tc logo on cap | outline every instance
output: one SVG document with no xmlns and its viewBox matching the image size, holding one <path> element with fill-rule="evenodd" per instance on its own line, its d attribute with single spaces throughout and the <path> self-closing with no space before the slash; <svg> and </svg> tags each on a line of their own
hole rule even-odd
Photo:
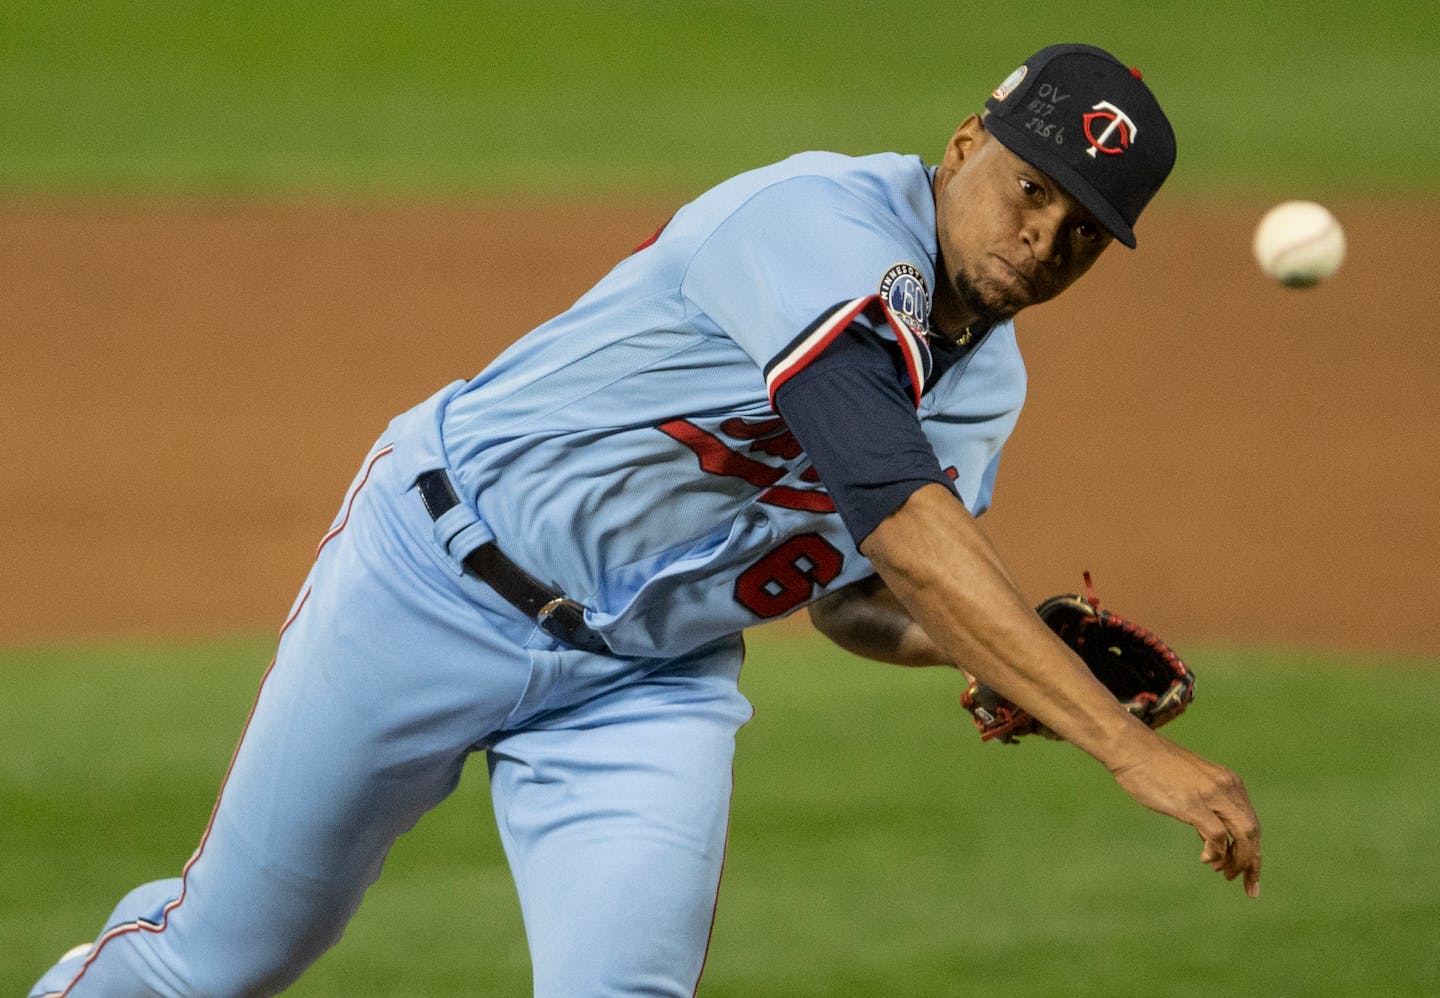
<svg viewBox="0 0 1440 998">
<path fill-rule="evenodd" d="M 985 100 L 984 128 L 1013 154 L 1045 174 L 1093 214 L 1099 223 L 1125 246 L 1136 246 L 1133 227 L 1140 213 L 1169 174 L 1175 160 L 1175 136 L 1169 122 L 1142 76 L 1104 50 L 1084 44 L 1054 44 L 1031 56 Z M 1137 138 L 1142 123 L 1146 134 L 1142 143 Z"/>
<path fill-rule="evenodd" d="M 1109 155 L 1119 155 L 1129 148 L 1138 133 L 1138 128 L 1130 117 L 1109 101 L 1102 101 L 1092 106 L 1092 111 L 1083 115 L 1083 130 L 1090 147 L 1084 152 L 1092 158 L 1097 158 L 1097 151 Z M 1104 123 L 1103 129 L 1098 136 L 1093 133 L 1096 121 Z M 1119 145 L 1106 145 L 1113 138 Z"/>
</svg>

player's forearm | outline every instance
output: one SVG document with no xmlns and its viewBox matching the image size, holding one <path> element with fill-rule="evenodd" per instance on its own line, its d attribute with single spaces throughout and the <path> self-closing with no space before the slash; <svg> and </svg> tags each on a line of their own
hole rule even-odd
<svg viewBox="0 0 1440 998">
<path fill-rule="evenodd" d="M 955 664 L 946 659 L 946 653 L 914 620 L 878 577 L 872 577 L 842 588 L 811 605 L 810 616 L 815 627 L 835 644 L 854 654 L 878 661 L 913 667 Z"/>
<path fill-rule="evenodd" d="M 1124 710 L 1087 669 L 1039 619 L 1011 579 L 993 547 L 963 506 L 942 486 L 924 486 L 867 538 L 861 547 L 894 594 L 922 629 L 946 651 L 946 660 L 957 661 L 1058 733 L 1114 770 L 1142 753 L 1153 733 Z"/>
</svg>

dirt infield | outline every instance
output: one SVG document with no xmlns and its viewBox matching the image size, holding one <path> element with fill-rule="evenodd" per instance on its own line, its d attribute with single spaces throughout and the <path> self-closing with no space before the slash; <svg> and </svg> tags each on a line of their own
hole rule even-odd
<svg viewBox="0 0 1440 998">
<path fill-rule="evenodd" d="M 0 644 L 86 636 L 202 636 L 278 625 L 358 460 L 391 416 L 447 381 L 471 375 L 516 335 L 565 306 L 667 216 L 673 205 L 399 205 L 361 208 L 306 203 L 133 205 L 0 204 L 0 383 L 8 456 L 0 483 Z M 1261 204 L 1218 209 L 1158 204 L 1139 229 L 1140 252 L 1116 248 L 1066 297 L 1021 317 L 1021 341 L 1031 370 L 1031 399 L 1004 460 L 988 529 L 1031 595 L 1076 586 L 1085 567 L 1097 577 L 1103 599 L 1177 637 L 1440 654 L 1440 587 L 1434 567 L 1440 554 L 1440 326 L 1422 276 L 1440 209 L 1339 205 L 1352 255 L 1333 283 L 1302 293 L 1266 284 L 1249 261 L 1248 236 Z"/>
</svg>

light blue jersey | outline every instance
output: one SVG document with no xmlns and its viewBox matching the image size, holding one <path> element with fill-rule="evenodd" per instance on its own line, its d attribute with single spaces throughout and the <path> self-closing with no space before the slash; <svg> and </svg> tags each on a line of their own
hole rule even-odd
<svg viewBox="0 0 1440 998">
<path fill-rule="evenodd" d="M 775 403 L 843 382 L 814 379 L 846 344 L 883 357 L 887 410 L 918 443 L 933 479 L 948 481 L 974 513 L 989 505 L 998 458 L 1023 401 L 1024 371 L 1008 322 L 965 350 L 926 337 L 937 247 L 929 170 L 915 157 L 808 154 L 729 180 L 681 210 L 652 243 L 626 259 L 569 310 L 522 338 L 471 382 L 453 384 L 393 422 L 363 463 L 300 591 L 201 842 L 179 877 L 141 885 L 115 906 L 92 947 L 66 956 L 37 982 L 31 996 L 261 995 L 281 991 L 340 937 L 394 841 L 453 790 L 471 753 L 486 752 L 496 818 L 524 916 L 537 997 L 693 996 L 703 967 L 724 855 L 735 733 L 751 714 L 738 685 L 744 627 L 782 616 L 874 571 Z M 563 642 L 465 564 L 491 543 L 530 574 L 585 606 L 584 619 L 609 648 Z"/>
<path fill-rule="evenodd" d="M 479 516 L 451 546 L 457 559 L 478 543 L 494 539 L 512 559 L 588 607 L 587 619 L 613 649 L 624 654 L 670 655 L 793 611 L 832 589 L 872 574 L 813 471 L 772 407 L 765 371 L 773 366 L 772 379 L 804 363 L 817 347 L 796 337 L 838 303 L 860 303 L 880 292 L 888 275 L 919 275 L 919 298 L 935 281 L 936 236 L 930 171 L 918 158 L 887 154 L 856 158 L 808 152 L 734 178 L 681 209 L 653 243 L 621 262 L 571 309 L 522 338 L 473 381 L 447 389 L 404 418 L 396 450 L 416 473 L 442 460 Z M 923 429 L 969 510 L 978 514 L 989 505 L 998 458 L 1023 402 L 1025 377 L 1012 326 L 1006 322 L 926 389 L 917 406 Z M 929 303 L 895 301 L 894 320 L 874 334 L 900 343 L 921 381 L 930 365 L 923 324 Z"/>
</svg>

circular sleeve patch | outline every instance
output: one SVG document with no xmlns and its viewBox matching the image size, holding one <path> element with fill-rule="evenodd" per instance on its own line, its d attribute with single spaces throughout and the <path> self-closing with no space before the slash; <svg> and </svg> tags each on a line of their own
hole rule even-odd
<svg viewBox="0 0 1440 998">
<path fill-rule="evenodd" d="M 924 336 L 928 331 L 928 318 L 931 307 L 931 298 L 922 273 L 913 265 L 906 263 L 897 263 L 886 272 L 880 284 L 879 294 L 891 312 L 900 319 L 917 335 Z"/>
</svg>

